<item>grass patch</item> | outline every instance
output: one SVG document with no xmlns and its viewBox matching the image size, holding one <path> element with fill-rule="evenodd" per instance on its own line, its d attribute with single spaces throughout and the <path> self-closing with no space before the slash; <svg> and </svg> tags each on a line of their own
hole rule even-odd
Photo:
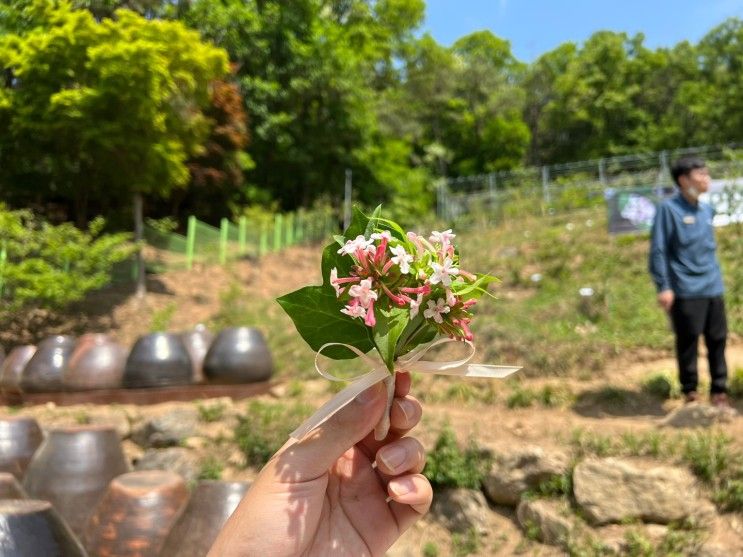
<svg viewBox="0 0 743 557">
<path fill-rule="evenodd" d="M 481 535 L 474 528 L 470 528 L 467 532 L 461 533 L 454 533 L 452 536 L 452 554 L 457 557 L 465 557 L 472 554 L 478 553 L 482 547 Z"/>
<path fill-rule="evenodd" d="M 201 464 L 197 478 L 200 480 L 220 480 L 223 472 L 223 466 L 221 461 L 216 456 L 208 456 Z"/>
<path fill-rule="evenodd" d="M 646 378 L 642 383 L 641 388 L 642 392 L 659 399 L 664 400 L 681 397 L 681 387 L 678 381 L 668 373 L 664 372 L 657 372 Z"/>
<path fill-rule="evenodd" d="M 287 440 L 290 433 L 311 413 L 311 409 L 308 405 L 299 403 L 289 404 L 281 402 L 265 402 L 256 400 L 249 403 L 245 416 L 240 417 L 238 425 L 235 431 L 235 439 L 238 446 L 245 455 L 247 464 L 258 467 L 263 466 L 270 458 Z"/>
<path fill-rule="evenodd" d="M 161 309 L 154 312 L 151 319 L 150 328 L 150 332 L 155 333 L 168 331 L 178 306 L 175 302 L 170 302 L 168 305 Z"/>
<path fill-rule="evenodd" d="M 736 398 L 743 398 L 743 368 L 737 367 L 732 373 L 729 378 L 729 382 L 728 389 L 730 395 Z"/>
<path fill-rule="evenodd" d="M 221 420 L 224 416 L 227 406 L 221 402 L 217 402 L 209 404 L 200 402 L 196 405 L 199 416 L 199 418 L 202 422 L 209 423 L 215 422 Z"/>
<path fill-rule="evenodd" d="M 452 429 L 448 425 L 443 428 L 438 437 L 434 448 L 428 455 L 427 462 L 423 473 L 434 486 L 479 489 L 485 475 L 491 467 L 492 459 L 484 454 L 471 439 L 467 447 L 461 448 Z"/>
</svg>

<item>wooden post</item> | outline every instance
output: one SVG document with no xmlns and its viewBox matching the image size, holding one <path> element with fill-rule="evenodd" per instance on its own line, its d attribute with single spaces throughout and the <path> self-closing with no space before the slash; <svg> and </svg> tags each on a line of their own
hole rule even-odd
<svg viewBox="0 0 743 557">
<path fill-rule="evenodd" d="M 146 291 L 145 264 L 143 250 L 144 235 L 143 216 L 143 199 L 141 193 L 134 193 L 133 206 L 135 233 L 135 240 L 138 245 L 136 257 L 137 272 L 136 291 L 136 297 L 141 299 L 145 297 Z"/>
</svg>

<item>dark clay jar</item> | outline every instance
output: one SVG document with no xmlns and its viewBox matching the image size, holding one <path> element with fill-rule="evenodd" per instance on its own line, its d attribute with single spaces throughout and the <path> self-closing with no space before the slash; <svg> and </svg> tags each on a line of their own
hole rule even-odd
<svg viewBox="0 0 743 557">
<path fill-rule="evenodd" d="M 78 540 L 67 525 L 48 501 L 34 500 L 0 500 L 0 521 L 3 525 L 2 532 L 2 543 L 0 547 L 0 554 L 4 557 L 40 557 L 44 556 L 67 557 L 87 557 L 87 554 Z"/>
<path fill-rule="evenodd" d="M 16 346 L 8 355 L 0 368 L 0 389 L 6 393 L 17 393 L 21 391 L 20 383 L 22 374 L 27 364 L 38 348 L 33 345 Z"/>
<path fill-rule="evenodd" d="M 250 383 L 268 380 L 271 376 L 273 371 L 273 364 L 271 354 L 263 336 L 258 329 L 245 327 L 223 329 L 213 341 L 204 361 L 204 373 L 209 382 L 225 384 Z"/>
<path fill-rule="evenodd" d="M 14 416 L 0 417 L 0 471 L 10 473 L 21 480 L 33 456 L 43 441 L 43 434 L 36 420 L 30 417 Z"/>
<path fill-rule="evenodd" d="M 121 387 L 125 364 L 127 355 L 125 349 L 106 335 L 98 334 L 88 334 L 80 337 L 63 374 L 63 387 L 69 391 L 80 391 L 100 389 L 113 389 Z"/>
<path fill-rule="evenodd" d="M 174 556 L 185 557 L 202 557 L 206 555 L 218 534 L 247 491 L 249 484 L 241 482 L 202 481 L 194 488 L 187 506 L 171 530 L 166 540 L 161 553 L 162 557 Z"/>
<path fill-rule="evenodd" d="M 51 430 L 31 461 L 24 480 L 24 486 L 29 496 L 50 501 L 76 534 L 80 534 L 87 520 L 112 479 L 130 470 L 115 428 L 100 426 L 79 426 Z"/>
<path fill-rule="evenodd" d="M 39 344 L 38 348 L 26 365 L 21 377 L 20 383 L 22 391 L 32 393 L 61 391 L 63 386 L 62 381 L 62 376 L 75 346 L 75 340 L 72 336 L 59 335 L 45 339 Z"/>
<path fill-rule="evenodd" d="M 190 384 L 193 371 L 191 359 L 185 345 L 179 335 L 171 333 L 154 333 L 139 338 L 133 347 L 126 362 L 123 383 L 124 387 L 131 388 L 143 388 Z"/>
</svg>

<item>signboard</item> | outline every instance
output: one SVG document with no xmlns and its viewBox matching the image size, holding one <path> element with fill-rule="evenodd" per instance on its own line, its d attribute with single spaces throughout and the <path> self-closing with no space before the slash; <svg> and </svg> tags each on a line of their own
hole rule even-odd
<svg viewBox="0 0 743 557">
<path fill-rule="evenodd" d="M 664 199 L 675 194 L 678 189 L 675 185 L 627 188 L 616 189 L 610 188 L 604 192 L 607 205 L 608 217 L 608 230 L 610 234 L 647 231 L 651 229 L 656 210 L 656 206 Z M 709 192 L 699 197 L 701 201 L 711 204 L 717 211 L 713 222 L 714 226 L 723 226 L 733 222 L 743 222 L 743 186 L 743 178 L 733 180 L 715 180 L 711 182 Z"/>
</svg>

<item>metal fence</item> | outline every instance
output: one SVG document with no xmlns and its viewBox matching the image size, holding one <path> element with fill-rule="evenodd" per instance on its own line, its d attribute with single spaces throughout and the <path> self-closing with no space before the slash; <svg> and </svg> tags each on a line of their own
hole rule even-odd
<svg viewBox="0 0 743 557">
<path fill-rule="evenodd" d="M 743 144 L 731 144 L 723 146 L 707 146 L 592 160 L 453 178 L 440 183 L 437 188 L 437 217 L 460 225 L 477 224 L 493 225 L 511 217 L 526 215 L 550 215 L 604 204 L 606 190 L 648 186 L 660 187 L 671 185 L 670 166 L 673 160 L 684 155 L 697 155 L 705 158 L 713 177 L 729 180 L 743 175 Z"/>
</svg>

